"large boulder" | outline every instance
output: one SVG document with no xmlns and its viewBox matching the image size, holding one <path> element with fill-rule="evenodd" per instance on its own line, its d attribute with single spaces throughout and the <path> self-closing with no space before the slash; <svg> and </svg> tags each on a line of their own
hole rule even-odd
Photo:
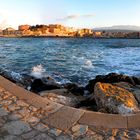
<svg viewBox="0 0 140 140">
<path fill-rule="evenodd" d="M 140 85 L 140 78 L 134 77 L 135 76 L 130 76 L 114 73 L 110 73 L 107 75 L 97 75 L 95 78 L 95 79 L 90 80 L 87 86 L 86 87 L 86 88 L 91 94 L 94 90 L 94 88 L 93 88 L 97 82 L 108 83 L 114 83 L 121 82 L 125 82 L 129 83 L 133 85 Z"/>
<path fill-rule="evenodd" d="M 98 82 L 95 86 L 94 91 L 94 95 L 98 108 L 100 109 L 104 108 L 106 110 L 110 113 L 125 114 L 130 114 L 134 113 L 139 112 L 138 104 L 132 93 L 125 89 L 115 86 L 111 84 L 106 83 L 102 83 Z"/>
<path fill-rule="evenodd" d="M 140 104 L 140 85 L 135 85 L 135 86 L 125 82 L 118 82 L 120 83 L 116 83 L 112 84 L 117 86 L 125 89 L 132 93 L 139 104 Z"/>
</svg>

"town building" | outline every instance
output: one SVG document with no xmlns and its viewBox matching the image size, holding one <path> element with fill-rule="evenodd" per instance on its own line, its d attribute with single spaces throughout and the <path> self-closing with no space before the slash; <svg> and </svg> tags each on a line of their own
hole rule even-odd
<svg viewBox="0 0 140 140">
<path fill-rule="evenodd" d="M 29 30 L 30 26 L 31 25 L 20 25 L 18 28 L 19 31 L 22 31 Z"/>
<path fill-rule="evenodd" d="M 0 36 L 4 35 L 3 34 L 2 30 L 0 28 Z"/>
<path fill-rule="evenodd" d="M 93 30 L 89 29 L 81 29 L 77 30 L 77 35 L 75 35 L 81 37 L 88 36 L 92 36 L 93 34 Z"/>
<path fill-rule="evenodd" d="M 3 35 L 14 35 L 16 30 L 10 27 L 3 30 Z"/>
</svg>

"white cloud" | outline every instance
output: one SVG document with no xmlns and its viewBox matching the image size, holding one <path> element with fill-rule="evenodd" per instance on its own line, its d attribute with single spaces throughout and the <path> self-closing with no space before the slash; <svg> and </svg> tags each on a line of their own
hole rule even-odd
<svg viewBox="0 0 140 140">
<path fill-rule="evenodd" d="M 74 19 L 85 18 L 90 18 L 94 17 L 94 14 L 85 14 L 81 15 L 75 14 L 73 15 L 69 15 L 65 17 L 59 18 L 57 20 L 65 21 Z"/>
</svg>

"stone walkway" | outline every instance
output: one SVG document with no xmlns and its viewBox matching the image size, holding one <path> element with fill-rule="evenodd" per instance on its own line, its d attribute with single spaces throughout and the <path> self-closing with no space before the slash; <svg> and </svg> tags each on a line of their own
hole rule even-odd
<svg viewBox="0 0 140 140">
<path fill-rule="evenodd" d="M 4 88 L 0 87 L 0 140 L 128 140 L 126 139 L 135 140 L 140 140 L 140 129 L 108 129 L 87 125 L 82 125 L 78 123 L 78 121 L 72 125 L 72 127 L 65 126 L 65 119 L 61 120 L 63 125 L 59 125 L 59 129 L 57 128 L 52 127 L 54 122 L 57 123 L 58 120 L 52 117 L 51 118 L 52 124 L 51 126 L 47 124 L 47 120 L 49 120 L 48 113 L 47 111 L 39 107 L 36 107 L 32 105 L 27 103 L 23 100 L 4 89 Z M 60 111 L 54 113 L 56 114 L 58 112 L 58 118 L 60 113 L 63 116 Z M 62 113 L 66 112 L 64 106 Z M 74 112 L 68 112 L 71 114 Z"/>
</svg>

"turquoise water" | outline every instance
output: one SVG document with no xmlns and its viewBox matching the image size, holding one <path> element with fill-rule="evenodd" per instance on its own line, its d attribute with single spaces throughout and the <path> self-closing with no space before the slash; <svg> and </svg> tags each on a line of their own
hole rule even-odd
<svg viewBox="0 0 140 140">
<path fill-rule="evenodd" d="M 0 38 L 0 69 L 2 69 L 10 72 L 14 75 L 25 74 L 30 74 L 35 75 L 42 76 L 47 73 L 49 75 L 55 78 L 59 82 L 64 83 L 69 81 L 74 82 L 81 84 L 86 84 L 89 80 L 93 78 L 99 74 L 106 74 L 110 72 L 115 72 L 124 74 L 140 76 L 140 40 L 130 39 L 97 39 L 85 38 L 81 39 L 71 38 Z"/>
</svg>

